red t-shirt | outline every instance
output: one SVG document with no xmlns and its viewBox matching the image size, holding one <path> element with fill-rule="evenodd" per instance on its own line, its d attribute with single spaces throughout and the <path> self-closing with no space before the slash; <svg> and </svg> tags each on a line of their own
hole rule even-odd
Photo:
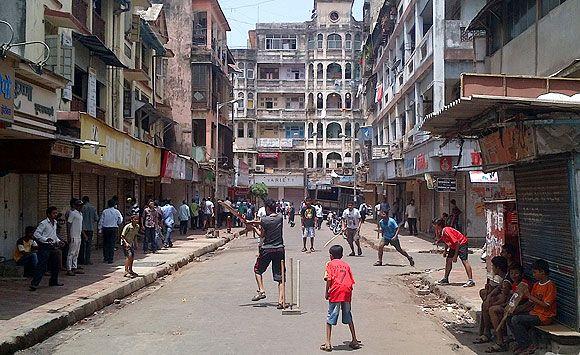
<svg viewBox="0 0 580 355">
<path fill-rule="evenodd" d="M 451 227 L 445 227 L 442 231 L 442 235 L 441 240 L 451 249 L 457 249 L 461 245 L 467 244 L 468 240 L 462 233 Z"/>
<path fill-rule="evenodd" d="M 353 286 L 355 282 L 349 265 L 340 259 L 333 259 L 326 264 L 324 279 L 331 282 L 329 289 L 329 302 L 350 302 L 351 300 Z"/>
</svg>

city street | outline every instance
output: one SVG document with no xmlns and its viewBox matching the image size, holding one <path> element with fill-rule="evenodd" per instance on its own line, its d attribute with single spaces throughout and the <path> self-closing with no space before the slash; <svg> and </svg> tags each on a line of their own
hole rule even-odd
<svg viewBox="0 0 580 355">
<path fill-rule="evenodd" d="M 132 301 L 121 300 L 125 307 L 113 305 L 105 309 L 104 314 L 74 325 L 23 353 L 95 354 L 106 353 L 164 353 L 259 354 L 278 353 L 299 354 L 318 353 L 324 338 L 324 326 L 327 306 L 324 297 L 323 269 L 328 257 L 327 249 L 322 250 L 322 244 L 332 236 L 326 225 L 319 231 L 315 253 L 301 253 L 300 227 L 291 228 L 286 225 L 284 234 L 288 263 L 290 257 L 301 260 L 302 315 L 283 315 L 276 308 L 276 290 L 271 278 L 271 269 L 265 275 L 267 299 L 257 302 L 251 301 L 256 289 L 252 270 L 255 259 L 257 241 L 250 236 L 234 240 L 213 257 L 185 268 L 161 287 L 155 287 Z M 415 296 L 397 275 L 423 268 L 422 254 L 412 253 L 418 261 L 416 269 L 409 267 L 406 260 L 397 253 L 387 252 L 384 259 L 388 267 L 371 267 L 376 258 L 376 252 L 365 245 L 362 257 L 345 257 L 352 267 L 356 282 L 353 297 L 353 314 L 358 336 L 363 346 L 357 353 L 376 354 L 380 353 L 419 354 L 431 353 L 440 354 L 463 354 L 472 353 L 435 320 L 424 314 L 419 307 Z M 334 328 L 333 339 L 334 351 L 348 351 L 349 332 L 347 327 L 340 324 Z M 336 242 L 348 247 L 342 238 L 336 238 Z"/>
</svg>

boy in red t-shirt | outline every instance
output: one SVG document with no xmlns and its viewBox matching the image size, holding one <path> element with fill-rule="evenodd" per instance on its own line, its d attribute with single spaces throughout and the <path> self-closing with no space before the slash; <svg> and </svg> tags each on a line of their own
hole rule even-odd
<svg viewBox="0 0 580 355">
<path fill-rule="evenodd" d="M 458 256 L 462 262 L 468 277 L 468 281 L 462 287 L 471 287 L 475 286 L 475 281 L 473 280 L 472 269 L 468 259 L 468 240 L 466 236 L 452 227 L 446 227 L 444 221 L 440 220 L 434 223 L 434 225 L 441 228 L 437 242 L 442 241 L 446 244 L 446 249 L 443 255 L 446 259 L 445 272 L 444 278 L 438 282 L 439 284 L 444 285 L 450 284 L 448 279 L 452 268 L 452 263 L 457 262 Z"/>
<path fill-rule="evenodd" d="M 352 337 L 349 347 L 352 349 L 357 349 L 361 347 L 356 337 L 354 323 L 352 319 L 351 306 L 352 289 L 355 282 L 349 265 L 341 259 L 343 255 L 343 248 L 339 245 L 333 245 L 329 250 L 331 260 L 326 265 L 324 277 L 326 284 L 325 298 L 329 301 L 329 305 L 326 326 L 326 342 L 321 345 L 320 349 L 328 352 L 332 351 L 331 338 L 332 326 L 337 324 L 339 313 L 342 309 L 342 320 L 343 324 L 348 324 Z"/>
</svg>

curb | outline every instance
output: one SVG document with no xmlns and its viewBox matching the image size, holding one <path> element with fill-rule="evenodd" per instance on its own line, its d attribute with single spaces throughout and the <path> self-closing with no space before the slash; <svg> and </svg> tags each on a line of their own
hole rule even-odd
<svg viewBox="0 0 580 355">
<path fill-rule="evenodd" d="M 0 354 L 10 354 L 25 349 L 41 342 L 60 331 L 91 315 L 95 312 L 113 303 L 117 299 L 121 299 L 154 282 L 161 277 L 170 274 L 191 262 L 196 258 L 216 250 L 227 243 L 245 234 L 245 229 L 232 235 L 225 235 L 214 242 L 176 260 L 172 260 L 139 277 L 111 287 L 93 295 L 86 299 L 80 300 L 73 305 L 56 311 L 23 327 L 4 334 L 0 339 Z"/>
<path fill-rule="evenodd" d="M 479 311 L 478 306 L 466 298 L 465 297 L 453 295 L 448 292 L 445 287 L 438 285 L 436 281 L 431 275 L 427 274 L 420 277 L 422 283 L 428 285 L 431 292 L 435 294 L 441 298 L 447 303 L 454 303 L 466 310 L 473 319 L 477 320 Z"/>
</svg>

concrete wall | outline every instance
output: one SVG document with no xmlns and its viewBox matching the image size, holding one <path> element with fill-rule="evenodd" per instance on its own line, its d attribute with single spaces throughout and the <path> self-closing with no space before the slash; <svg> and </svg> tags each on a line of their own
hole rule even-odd
<svg viewBox="0 0 580 355">
<path fill-rule="evenodd" d="M 501 72 L 503 73 L 527 75 L 535 75 L 535 29 L 533 25 L 519 36 L 508 43 L 503 48 L 503 54 Z M 500 55 L 500 51 L 498 50 L 495 55 Z"/>
<path fill-rule="evenodd" d="M 26 0 L 16 0 L 14 1 L 2 2 L 2 11 L 0 11 L 0 19 L 10 23 L 14 30 L 14 38 L 13 42 L 23 42 L 25 39 L 25 31 L 27 22 L 26 15 Z M 6 25 L 0 23 L 0 44 L 7 43 L 10 39 L 10 31 Z M 22 47 L 16 47 L 12 51 L 20 55 L 24 52 Z"/>
</svg>

